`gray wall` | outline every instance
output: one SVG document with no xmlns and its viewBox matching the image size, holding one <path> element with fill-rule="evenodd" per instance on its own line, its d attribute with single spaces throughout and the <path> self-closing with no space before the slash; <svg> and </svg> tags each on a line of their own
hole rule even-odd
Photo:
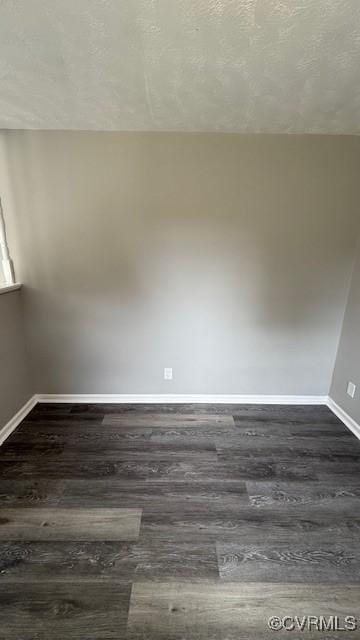
<svg viewBox="0 0 360 640">
<path fill-rule="evenodd" d="M 360 424 L 360 246 L 359 244 L 351 285 L 341 336 L 331 388 L 331 397 L 355 420 Z M 347 386 L 349 381 L 354 382 L 357 386 L 357 392 L 354 399 L 350 398 L 347 393 Z"/>
<path fill-rule="evenodd" d="M 329 389 L 350 278 L 356 232 L 359 195 L 358 165 L 360 140 L 352 137 L 304 136 L 243 136 L 216 134 L 151 134 L 74 132 L 5 132 L 6 156 L 11 182 L 6 190 L 7 208 L 17 219 L 12 231 L 18 268 L 26 286 L 24 290 L 33 378 L 40 393 L 179 393 L 326 394 Z M 164 366 L 174 367 L 174 381 L 163 381 Z"/>
<path fill-rule="evenodd" d="M 21 291 L 14 291 L 0 295 L 0 429 L 4 426 L 32 395 L 30 386 L 26 354 L 24 342 L 23 317 L 21 305 Z"/>
</svg>

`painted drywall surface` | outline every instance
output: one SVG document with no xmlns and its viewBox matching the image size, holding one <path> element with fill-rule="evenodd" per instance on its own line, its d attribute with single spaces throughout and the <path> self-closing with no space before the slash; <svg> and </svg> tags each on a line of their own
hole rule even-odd
<svg viewBox="0 0 360 640">
<path fill-rule="evenodd" d="M 23 315 L 21 301 L 21 291 L 14 291 L 0 295 L 0 428 L 2 428 L 27 401 L 32 396 L 24 339 Z"/>
<path fill-rule="evenodd" d="M 3 0 L 0 5 L 0 128 L 212 131 L 318 133 L 360 133 L 359 107 L 360 3 L 356 0 L 168 0 L 159 1 L 135 0 L 124 2 L 114 0 L 28 0 L 24 2 Z"/>
<path fill-rule="evenodd" d="M 354 268 L 351 284 L 337 356 L 331 388 L 331 397 L 360 425 L 360 244 L 357 253 L 357 257 Z M 347 387 L 349 380 L 357 385 L 357 391 L 353 400 L 347 393 Z"/>
<path fill-rule="evenodd" d="M 244 136 L 193 134 L 132 134 L 81 132 L 7 132 L 3 133 L 11 185 L 6 194 L 6 212 L 17 220 L 10 234 L 20 275 L 26 285 L 24 293 L 36 391 L 44 393 L 211 393 L 324 394 L 329 390 L 350 278 L 356 234 L 359 194 L 358 165 L 360 140 L 349 137 Z M 163 381 L 163 367 L 174 367 L 174 381 Z"/>
</svg>

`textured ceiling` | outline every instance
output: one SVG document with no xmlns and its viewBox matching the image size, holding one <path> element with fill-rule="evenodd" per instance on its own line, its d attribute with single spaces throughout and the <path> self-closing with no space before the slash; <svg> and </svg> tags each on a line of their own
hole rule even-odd
<svg viewBox="0 0 360 640">
<path fill-rule="evenodd" d="M 319 133 L 360 133 L 360 0 L 0 0 L 0 127 L 11 128 L 154 130 Z"/>
</svg>

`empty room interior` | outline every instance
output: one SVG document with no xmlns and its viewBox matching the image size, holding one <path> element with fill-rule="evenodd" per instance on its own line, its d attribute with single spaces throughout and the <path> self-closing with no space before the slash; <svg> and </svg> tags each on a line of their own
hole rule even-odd
<svg viewBox="0 0 360 640">
<path fill-rule="evenodd" d="M 0 640 L 263 640 L 314 637 L 324 640 L 360 637 L 360 6 L 356 0 L 0 0 Z"/>
</svg>

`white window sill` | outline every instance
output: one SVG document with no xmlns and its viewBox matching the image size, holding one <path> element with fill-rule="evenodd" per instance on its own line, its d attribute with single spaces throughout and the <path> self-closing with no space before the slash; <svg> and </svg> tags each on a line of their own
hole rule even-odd
<svg viewBox="0 0 360 640">
<path fill-rule="evenodd" d="M 6 293 L 14 291 L 20 289 L 22 285 L 19 283 L 14 283 L 16 284 L 6 285 L 0 286 L 0 295 Z"/>
</svg>

